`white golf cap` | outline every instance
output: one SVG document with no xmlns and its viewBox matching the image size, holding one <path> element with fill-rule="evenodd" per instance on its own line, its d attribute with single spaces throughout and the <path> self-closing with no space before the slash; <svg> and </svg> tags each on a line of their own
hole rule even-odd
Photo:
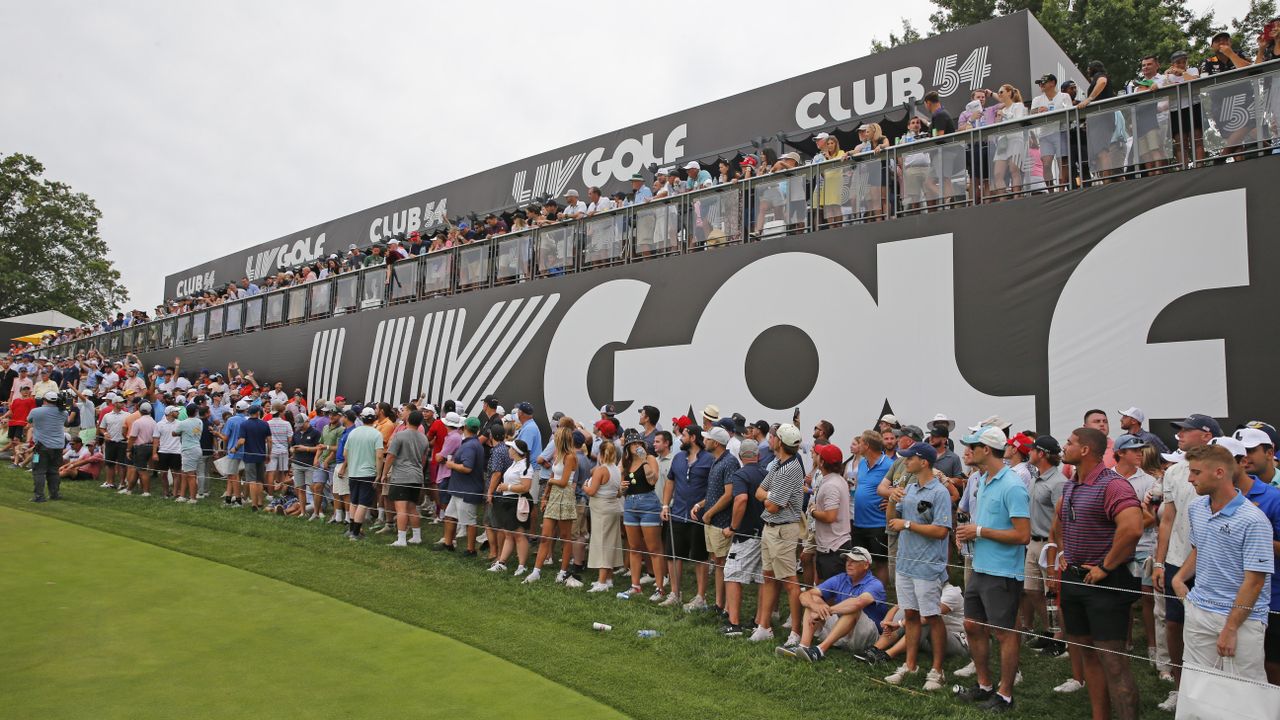
<svg viewBox="0 0 1280 720">
<path fill-rule="evenodd" d="M 776 432 L 776 436 L 783 445 L 790 447 L 796 447 L 800 444 L 802 437 L 798 428 L 791 424 L 781 424 Z"/>
<path fill-rule="evenodd" d="M 713 427 L 703 434 L 704 439 L 708 439 L 713 440 L 723 446 L 727 446 L 730 439 L 730 435 L 724 428 L 717 425 Z"/>
<path fill-rule="evenodd" d="M 824 141 L 830 138 L 832 136 L 825 132 L 820 132 L 813 136 L 814 141 Z"/>
<path fill-rule="evenodd" d="M 423 413 L 429 412 L 433 414 L 437 413 L 435 406 L 429 403 L 422 408 Z"/>
<path fill-rule="evenodd" d="M 964 437 L 961 442 L 966 445 L 974 445 L 981 444 L 997 450 L 1003 451 L 1008 441 L 1003 431 L 998 427 L 991 425 L 976 428 L 973 433 Z"/>
<path fill-rule="evenodd" d="M 1232 437 L 1242 445 L 1246 450 L 1251 449 L 1260 445 L 1271 445 L 1272 441 L 1269 435 L 1264 431 L 1259 429 L 1246 427 L 1239 429 L 1234 432 Z"/>
<path fill-rule="evenodd" d="M 969 427 L 969 430 L 976 433 L 982 428 L 988 426 L 997 428 L 1003 430 L 1011 426 L 1013 422 L 1005 421 L 998 415 L 993 415 L 983 420 L 977 425 Z"/>
<path fill-rule="evenodd" d="M 1138 421 L 1140 424 L 1145 423 L 1146 419 L 1145 412 L 1139 408 L 1135 407 L 1130 407 L 1129 409 L 1119 411 L 1121 415 L 1131 417 Z"/>
<path fill-rule="evenodd" d="M 1172 463 L 1177 463 L 1182 461 L 1186 454 L 1181 450 L 1177 450 L 1170 453 L 1161 453 L 1161 457 L 1166 461 Z"/>
<path fill-rule="evenodd" d="M 376 416 L 376 409 L 371 406 L 366 406 L 361 411 L 360 415 L 367 418 Z"/>
<path fill-rule="evenodd" d="M 238 401 L 235 406 L 237 410 L 245 410 L 250 407 L 250 403 L 248 401 L 242 399 L 242 400 Z"/>
<path fill-rule="evenodd" d="M 694 169 L 701 170 L 701 165 L 696 161 L 690 161 L 683 167 L 687 170 Z"/>
<path fill-rule="evenodd" d="M 55 402 L 59 399 L 59 395 L 57 391 L 47 391 L 43 396 L 44 401 L 49 402 Z"/>
<path fill-rule="evenodd" d="M 898 425 L 899 422 L 895 415 L 886 413 L 880 418 L 880 422 L 888 423 L 894 425 Z"/>
<path fill-rule="evenodd" d="M 1221 446 L 1229 450 L 1234 458 L 1246 455 L 1247 451 L 1244 444 L 1239 440 L 1233 437 L 1227 437 L 1216 437 L 1211 440 L 1209 444 Z"/>
</svg>

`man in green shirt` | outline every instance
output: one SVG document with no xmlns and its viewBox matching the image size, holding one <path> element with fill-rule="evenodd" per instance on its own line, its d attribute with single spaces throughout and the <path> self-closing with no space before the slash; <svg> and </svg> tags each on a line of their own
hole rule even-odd
<svg viewBox="0 0 1280 720">
<path fill-rule="evenodd" d="M 180 437 L 181 457 L 181 470 L 178 474 L 174 494 L 179 502 L 196 503 L 198 498 L 197 475 L 203 473 L 204 457 L 201 445 L 201 438 L 204 428 L 204 421 L 193 414 L 201 411 L 193 405 L 192 410 L 185 419 L 181 419 L 178 423 L 177 433 Z M 203 412 L 207 416 L 208 410 L 204 407 Z"/>
<path fill-rule="evenodd" d="M 352 540 L 363 540 L 362 525 L 368 510 L 376 506 L 374 482 L 381 469 L 384 447 L 382 434 L 372 426 L 376 418 L 375 408 L 370 406 L 363 409 L 360 416 L 360 424 L 349 433 L 344 448 L 344 462 L 350 486 L 350 501 L 354 508 L 349 524 L 347 537 Z"/>
<path fill-rule="evenodd" d="M 326 484 L 330 485 L 334 515 L 331 522 L 335 523 L 345 521 L 346 504 L 349 497 L 348 493 L 339 494 L 337 485 L 331 483 L 330 476 L 332 472 L 338 442 L 344 428 L 341 421 L 341 414 L 336 406 L 330 404 L 328 413 L 329 421 L 321 433 L 320 448 L 316 463 L 317 471 L 313 478 L 313 493 L 317 484 L 322 494 Z"/>
</svg>

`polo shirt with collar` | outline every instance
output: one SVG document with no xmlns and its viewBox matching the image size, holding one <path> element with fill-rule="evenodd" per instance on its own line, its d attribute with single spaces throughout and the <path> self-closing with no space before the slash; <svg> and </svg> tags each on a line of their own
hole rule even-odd
<svg viewBox="0 0 1280 720">
<path fill-rule="evenodd" d="M 1030 522 L 1033 539 L 1047 539 L 1051 532 L 1054 514 L 1058 501 L 1061 499 L 1066 478 L 1057 466 L 1051 466 L 1049 470 L 1043 472 L 1036 477 L 1029 490 L 1030 504 Z"/>
<path fill-rule="evenodd" d="M 1280 490 L 1259 480 L 1256 476 L 1249 476 L 1254 480 L 1249 492 L 1245 497 L 1248 501 L 1264 513 L 1272 527 L 1274 541 L 1280 541 Z M 1274 611 L 1280 611 L 1280 573 L 1273 573 L 1271 580 L 1271 592 L 1270 609 Z"/>
<path fill-rule="evenodd" d="M 1021 478 L 1006 465 L 977 489 L 975 524 L 985 529 L 1006 530 L 1013 528 L 1012 518 L 1029 518 L 1029 496 Z M 973 566 L 974 571 L 994 576 L 1012 578 L 1020 581 L 1024 579 L 1025 556 L 1026 546 L 1001 543 L 985 537 L 975 538 Z"/>
<path fill-rule="evenodd" d="M 896 574 L 923 580 L 945 581 L 948 576 L 947 562 L 949 548 L 948 535 L 937 539 L 926 537 L 911 530 L 903 530 L 898 536 Z M 907 485 L 905 497 L 897 505 L 897 511 L 900 518 L 915 525 L 932 525 L 952 527 L 951 499 L 949 493 L 936 477 L 930 476 L 927 482 L 922 485 L 914 482 Z"/>
<path fill-rule="evenodd" d="M 857 472 L 857 485 L 854 492 L 854 512 L 853 525 L 857 528 L 884 528 L 886 520 L 885 513 L 880 507 L 882 499 L 877 492 L 880 483 L 893 465 L 893 459 L 884 452 L 874 464 L 868 464 L 865 457 L 859 460 Z"/>
<path fill-rule="evenodd" d="M 1198 497 L 1189 507 L 1190 541 L 1196 552 L 1195 584 L 1186 598 L 1200 610 L 1221 615 L 1228 615 L 1234 605 L 1237 592 L 1244 581 L 1246 570 L 1270 574 L 1274 572 L 1273 530 L 1270 522 L 1261 510 L 1246 501 L 1244 496 L 1237 491 L 1235 497 L 1216 513 L 1211 510 L 1209 496 Z M 1267 623 L 1271 590 L 1268 582 L 1263 587 L 1251 610 L 1249 619 Z"/>
<path fill-rule="evenodd" d="M 830 605 L 834 605 L 849 599 L 858 597 L 865 593 L 870 595 L 876 601 L 864 608 L 862 612 L 875 623 L 878 631 L 888 609 L 887 598 L 883 584 L 870 571 L 855 583 L 846 572 L 841 572 L 826 580 L 817 587 L 824 601 Z"/>
<path fill-rule="evenodd" d="M 1065 486 L 1058 518 L 1060 523 L 1064 554 L 1068 563 L 1079 565 L 1101 565 L 1112 548 L 1116 527 L 1115 519 L 1121 512 L 1130 508 L 1141 508 L 1133 487 L 1123 476 L 1099 463 L 1083 478 L 1078 471 L 1075 478 Z"/>
</svg>

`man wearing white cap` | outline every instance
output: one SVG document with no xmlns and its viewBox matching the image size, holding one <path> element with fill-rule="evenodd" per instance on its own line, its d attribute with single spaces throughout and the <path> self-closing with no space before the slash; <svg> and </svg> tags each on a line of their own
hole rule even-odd
<svg viewBox="0 0 1280 720">
<path fill-rule="evenodd" d="M 45 502 L 45 487 L 47 483 L 50 500 L 61 500 L 59 489 L 60 483 L 59 470 L 66 441 L 65 426 L 68 414 L 57 405 L 59 398 L 58 392 L 50 390 L 41 395 L 42 404 L 30 411 L 27 418 L 28 441 L 33 444 L 32 467 L 34 486 L 33 502 Z"/>
<path fill-rule="evenodd" d="M 1275 440 L 1266 431 L 1257 427 L 1253 427 L 1253 423 L 1247 423 L 1246 427 L 1236 430 L 1233 437 L 1242 443 L 1246 451 L 1244 462 L 1245 470 L 1253 476 L 1264 483 L 1275 486 L 1280 480 L 1276 475 Z"/>
<path fill-rule="evenodd" d="M 759 593 L 760 619 L 769 623 L 783 585 L 788 593 L 792 630 L 784 647 L 799 646 L 801 636 L 795 631 L 801 628 L 800 586 L 796 580 L 796 550 L 802 536 L 801 516 L 804 490 L 804 469 L 798 455 L 802 437 L 797 427 L 784 423 L 769 439 L 776 457 L 756 492 L 757 499 L 764 503 L 765 511 L 761 516 L 765 524 L 762 542 L 762 559 L 764 582 Z M 772 627 L 757 626 L 750 640 L 757 642 L 773 638 Z"/>
<path fill-rule="evenodd" d="M 109 404 L 109 411 L 102 416 L 99 424 L 100 430 L 105 439 L 105 458 L 108 470 L 107 478 L 102 485 L 106 488 L 115 488 L 121 481 L 126 461 L 126 439 L 124 429 L 125 420 L 127 416 L 120 404 L 121 398 L 114 393 L 108 393 L 105 398 Z"/>
<path fill-rule="evenodd" d="M 1167 446 L 1158 436 L 1143 429 L 1143 425 L 1146 420 L 1145 412 L 1141 409 L 1136 407 L 1131 407 L 1126 410 L 1120 411 L 1120 426 L 1127 434 L 1137 437 L 1145 444 L 1155 447 L 1162 453 L 1168 452 Z"/>
<path fill-rule="evenodd" d="M 581 218 L 586 215 L 588 208 L 587 204 L 579 199 L 578 191 L 575 189 L 568 189 L 565 194 L 565 204 L 563 209 L 560 214 L 561 220 L 572 220 Z"/>
<path fill-rule="evenodd" d="M 223 497 L 223 506 L 243 506 L 239 474 L 241 470 L 243 454 L 239 448 L 240 430 L 246 419 L 245 412 L 249 408 L 249 403 L 242 399 L 235 404 L 235 414 L 227 419 L 219 436 L 222 440 L 227 451 L 227 463 L 228 471 L 226 475 L 227 481 Z"/>
<path fill-rule="evenodd" d="M 683 166 L 686 177 L 683 188 L 685 192 L 708 187 L 712 187 L 713 183 L 710 173 L 702 168 L 698 162 L 694 161 L 690 161 Z"/>
</svg>

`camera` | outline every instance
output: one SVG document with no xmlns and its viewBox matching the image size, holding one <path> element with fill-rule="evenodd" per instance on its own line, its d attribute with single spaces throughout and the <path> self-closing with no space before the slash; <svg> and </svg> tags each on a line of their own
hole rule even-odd
<svg viewBox="0 0 1280 720">
<path fill-rule="evenodd" d="M 64 389 L 58 393 L 57 399 L 52 404 L 64 413 L 69 412 L 72 407 L 76 404 L 77 399 L 77 395 L 75 391 L 70 389 Z"/>
</svg>

